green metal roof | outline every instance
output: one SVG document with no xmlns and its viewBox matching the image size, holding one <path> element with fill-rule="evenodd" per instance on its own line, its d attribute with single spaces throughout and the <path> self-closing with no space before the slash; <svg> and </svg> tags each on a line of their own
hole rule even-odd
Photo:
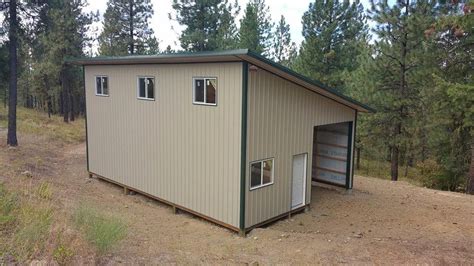
<svg viewBox="0 0 474 266">
<path fill-rule="evenodd" d="M 355 106 L 350 106 L 351 108 L 367 112 L 375 112 L 374 109 L 343 94 L 335 89 L 331 88 L 319 81 L 310 78 L 300 74 L 259 54 L 248 49 L 239 49 L 235 50 L 214 51 L 194 52 L 185 52 L 151 55 L 118 56 L 110 57 L 104 56 L 84 58 L 66 60 L 67 63 L 79 65 L 100 65 L 143 64 L 154 64 L 180 62 L 213 62 L 236 61 L 247 61 L 250 63 L 255 60 L 262 64 L 257 65 L 271 72 L 278 70 L 299 80 L 306 84 L 314 86 L 338 98 Z"/>
</svg>

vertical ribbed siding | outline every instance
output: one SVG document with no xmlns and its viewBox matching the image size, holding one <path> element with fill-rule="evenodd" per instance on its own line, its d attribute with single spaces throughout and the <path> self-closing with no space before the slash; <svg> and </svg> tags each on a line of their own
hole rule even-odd
<svg viewBox="0 0 474 266">
<path fill-rule="evenodd" d="M 247 151 L 246 228 L 289 211 L 291 207 L 292 165 L 293 155 L 308 153 L 306 193 L 306 203 L 310 202 L 311 181 L 313 127 L 326 124 L 353 121 L 355 117 L 355 111 L 350 108 L 283 79 L 266 71 L 260 69 L 249 73 L 248 100 L 248 144 Z M 274 163 L 275 168 L 273 185 L 250 191 L 249 168 L 250 162 L 265 158 L 275 158 Z"/>
<path fill-rule="evenodd" d="M 90 171 L 97 174 L 190 209 L 233 226 L 239 227 L 240 149 L 241 135 L 240 131 L 241 117 L 242 63 L 237 63 L 201 64 L 136 65 L 110 66 L 85 66 L 85 74 L 88 121 L 88 142 L 90 161 Z M 197 76 L 209 76 L 218 78 L 218 106 L 196 105 L 192 103 L 193 77 Z M 137 76 L 155 76 L 155 101 L 137 100 Z M 95 75 L 107 75 L 109 79 L 109 97 L 95 97 Z"/>
</svg>

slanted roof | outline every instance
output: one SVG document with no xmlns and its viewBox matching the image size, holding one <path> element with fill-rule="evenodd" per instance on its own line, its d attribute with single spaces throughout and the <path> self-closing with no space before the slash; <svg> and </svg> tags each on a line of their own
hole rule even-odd
<svg viewBox="0 0 474 266">
<path fill-rule="evenodd" d="M 239 49 L 237 50 L 197 52 L 184 52 L 153 55 L 127 56 L 109 57 L 98 57 L 84 58 L 68 60 L 69 63 L 79 65 L 118 65 L 141 64 L 155 64 L 178 63 L 235 62 L 245 61 L 256 66 L 313 91 L 317 93 L 356 110 L 363 112 L 376 112 L 372 108 L 353 99 L 322 83 L 300 74 L 280 64 L 274 62 L 248 49 Z"/>
</svg>

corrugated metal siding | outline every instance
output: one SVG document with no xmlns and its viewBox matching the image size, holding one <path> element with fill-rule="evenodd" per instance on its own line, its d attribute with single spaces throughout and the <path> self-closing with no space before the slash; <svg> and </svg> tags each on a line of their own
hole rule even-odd
<svg viewBox="0 0 474 266">
<path fill-rule="evenodd" d="M 236 227 L 239 227 L 239 215 L 241 119 L 242 64 L 240 63 L 145 65 L 102 66 L 86 66 L 85 70 L 88 123 L 88 131 L 90 171 L 97 174 L 190 209 Z M 193 76 L 210 76 L 218 78 L 218 107 L 211 106 L 193 105 L 192 100 Z M 155 101 L 137 100 L 137 77 L 139 76 L 155 76 Z M 109 79 L 109 97 L 95 97 L 95 75 L 107 75 Z"/>
<path fill-rule="evenodd" d="M 257 71 L 250 71 L 249 76 L 248 121 L 248 131 L 246 197 L 246 228 L 284 213 L 290 211 L 291 199 L 292 165 L 293 155 L 308 153 L 306 196 L 306 203 L 310 203 L 312 155 L 313 126 L 349 121 L 353 121 L 355 117 L 355 110 L 331 100 L 261 69 Z M 249 164 L 253 161 L 271 157 L 275 158 L 274 184 L 266 187 L 250 191 Z"/>
</svg>

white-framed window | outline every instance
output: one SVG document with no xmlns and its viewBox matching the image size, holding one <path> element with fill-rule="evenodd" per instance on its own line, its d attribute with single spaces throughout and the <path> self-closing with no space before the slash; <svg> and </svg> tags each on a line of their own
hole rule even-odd
<svg viewBox="0 0 474 266">
<path fill-rule="evenodd" d="M 139 76 L 137 79 L 137 97 L 138 99 L 147 100 L 154 100 L 155 98 L 155 79 L 154 77 L 144 76 Z"/>
<path fill-rule="evenodd" d="M 274 158 L 269 158 L 271 159 L 267 159 L 251 162 L 250 165 L 250 190 L 259 188 L 273 184 L 274 180 Z"/>
<path fill-rule="evenodd" d="M 196 104 L 216 106 L 217 104 L 217 78 L 213 77 L 193 77 L 193 103 Z"/>
<path fill-rule="evenodd" d="M 108 77 L 106 76 L 96 76 L 96 90 L 95 92 L 96 96 L 109 96 L 108 79 Z"/>
</svg>

